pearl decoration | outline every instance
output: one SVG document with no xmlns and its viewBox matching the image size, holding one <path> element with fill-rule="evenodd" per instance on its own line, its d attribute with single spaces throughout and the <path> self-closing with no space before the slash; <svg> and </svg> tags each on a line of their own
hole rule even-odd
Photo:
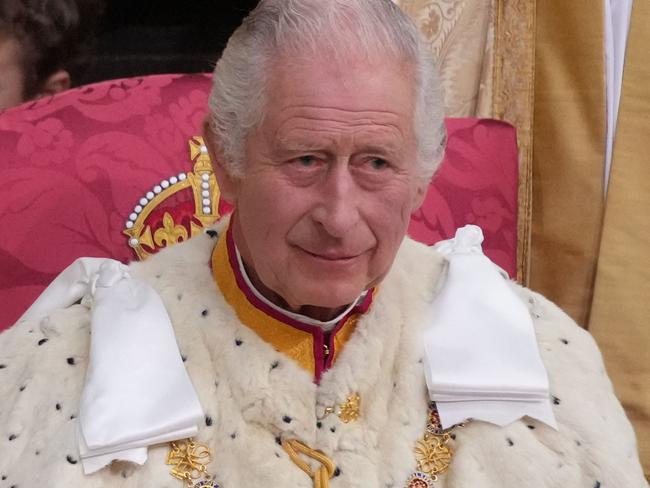
<svg viewBox="0 0 650 488">
<path fill-rule="evenodd" d="M 186 178 L 187 177 L 185 173 L 181 173 L 178 175 L 178 179 L 181 181 L 184 181 Z"/>
<path fill-rule="evenodd" d="M 169 179 L 169 180 L 171 184 L 176 184 L 178 181 L 177 177 L 173 176 Z"/>
<path fill-rule="evenodd" d="M 202 192 L 202 196 L 206 198 L 210 197 L 210 192 L 207 190 L 203 190 Z"/>
<path fill-rule="evenodd" d="M 139 202 L 140 204 L 140 205 L 144 206 L 148 204 L 148 200 L 145 198 L 141 198 Z"/>
<path fill-rule="evenodd" d="M 209 183 L 207 182 L 203 182 L 201 185 L 202 188 L 207 190 L 208 188 L 209 190 Z"/>
<path fill-rule="evenodd" d="M 158 194 L 162 192 L 162 189 L 160 185 L 156 185 L 153 190 L 154 192 L 154 193 Z"/>
<path fill-rule="evenodd" d="M 161 183 L 162 188 L 166 189 L 167 188 L 171 185 L 170 184 L 168 180 L 163 180 Z"/>
<path fill-rule="evenodd" d="M 202 180 L 205 181 L 209 181 L 209 174 L 205 173 L 201 175 Z"/>
<path fill-rule="evenodd" d="M 134 221 L 137 219 L 138 215 L 135 213 L 131 213 L 129 217 L 130 221 Z"/>
<path fill-rule="evenodd" d="M 205 145 L 201 145 L 200 148 L 200 152 L 203 153 L 207 153 L 208 151 L 207 147 Z"/>
<path fill-rule="evenodd" d="M 210 207 L 204 207 L 203 209 L 203 213 L 206 214 L 210 214 L 211 212 L 211 211 Z"/>
<path fill-rule="evenodd" d="M 133 228 L 134 227 L 134 223 L 131 221 L 127 221 L 126 224 L 126 228 L 129 229 Z"/>
<path fill-rule="evenodd" d="M 203 201 L 203 205 L 205 206 L 209 206 L 211 202 L 209 198 L 204 198 Z"/>
<path fill-rule="evenodd" d="M 147 191 L 146 197 L 148 200 L 152 200 L 154 197 L 154 193 L 150 191 L 148 193 Z"/>
<path fill-rule="evenodd" d="M 136 213 L 140 214 L 138 213 L 142 212 L 143 208 L 141 205 L 137 205 L 134 209 L 135 213 Z"/>
<path fill-rule="evenodd" d="M 129 240 L 129 245 L 132 247 L 137 247 L 139 243 L 138 239 L 134 238 L 133 238 Z"/>
</svg>

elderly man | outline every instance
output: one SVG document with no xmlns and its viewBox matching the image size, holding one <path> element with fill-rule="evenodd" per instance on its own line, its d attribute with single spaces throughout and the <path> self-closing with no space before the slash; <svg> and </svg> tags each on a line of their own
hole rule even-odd
<svg viewBox="0 0 650 488">
<path fill-rule="evenodd" d="M 2 392 L 2 486 L 167 487 L 480 487 L 645 487 L 632 430 L 613 392 L 592 339 L 546 299 L 506 282 L 480 252 L 477 230 L 466 229 L 437 252 L 404 237 L 410 214 L 418 207 L 442 153 L 444 134 L 439 84 L 414 26 L 389 0 L 263 0 L 234 34 L 216 68 L 206 137 L 222 192 L 236 207 L 232 217 L 201 236 L 128 268 L 86 259 L 66 271 L 76 298 L 82 282 L 91 283 L 82 302 L 55 310 L 49 297 L 66 292 L 58 279 L 21 322 L 0 337 Z"/>
</svg>

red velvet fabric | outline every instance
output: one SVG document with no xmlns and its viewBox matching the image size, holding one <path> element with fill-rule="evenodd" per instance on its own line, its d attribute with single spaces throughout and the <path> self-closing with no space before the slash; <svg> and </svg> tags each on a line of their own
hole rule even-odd
<svg viewBox="0 0 650 488">
<path fill-rule="evenodd" d="M 161 180 L 192 170 L 188 149 L 188 138 L 199 134 L 210 86 L 210 75 L 159 75 L 97 83 L 23 105 L 0 114 L 0 330 L 11 325 L 55 276 L 79 256 L 111 257 L 126 262 L 135 258 L 122 232 L 129 214 L 142 196 Z M 433 181 L 423 207 L 414 214 L 409 232 L 412 237 L 429 244 L 453 236 L 456 228 L 468 223 L 480 224 L 485 234 L 484 249 L 489 256 L 513 276 L 516 272 L 517 151 L 514 128 L 502 122 L 476 119 L 449 119 L 447 123 L 449 139 L 446 159 Z"/>
</svg>

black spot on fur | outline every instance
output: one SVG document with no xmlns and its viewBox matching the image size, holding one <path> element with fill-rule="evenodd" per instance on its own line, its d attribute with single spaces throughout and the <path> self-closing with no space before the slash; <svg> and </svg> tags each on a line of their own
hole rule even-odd
<svg viewBox="0 0 650 488">
<path fill-rule="evenodd" d="M 26 386 L 24 385 L 23 385 L 19 387 L 19 391 L 22 392 L 25 390 Z"/>
<path fill-rule="evenodd" d="M 595 483 L 594 488 L 599 488 L 601 487 L 601 483 L 599 481 L 595 481 L 597 482 Z"/>
<path fill-rule="evenodd" d="M 38 347 L 39 346 L 41 346 L 47 342 L 48 342 L 49 339 L 45 338 L 41 339 L 37 342 Z"/>
<path fill-rule="evenodd" d="M 563 344 L 568 345 L 569 343 L 570 342 L 566 339 L 562 338 L 560 340 Z"/>
<path fill-rule="evenodd" d="M 211 238 L 213 239 L 218 237 L 218 233 L 214 230 L 206 230 L 206 234 Z"/>
<path fill-rule="evenodd" d="M 577 440 L 575 440 L 576 446 L 581 447 L 582 445 L 581 441 Z"/>
<path fill-rule="evenodd" d="M 2 475 L 1 477 L 1 481 L 2 479 L 3 481 L 7 479 L 7 476 L 6 475 Z"/>
<path fill-rule="evenodd" d="M 534 430 L 536 427 L 533 425 L 527 425 L 527 428 L 531 430 Z"/>
<path fill-rule="evenodd" d="M 71 456 L 72 455 L 67 455 L 66 458 L 67 462 L 74 465 L 75 463 L 76 465 L 78 461 Z"/>
<path fill-rule="evenodd" d="M 280 458 L 281 457 L 279 453 L 277 452 L 275 452 L 275 454 L 276 458 Z"/>
<path fill-rule="evenodd" d="M 290 417 L 286 415 L 284 416 L 283 416 L 282 420 L 286 423 L 291 423 L 293 419 Z"/>
<path fill-rule="evenodd" d="M 6 364 L 0 364 L 0 369 L 5 369 L 7 367 Z"/>
<path fill-rule="evenodd" d="M 281 439 L 279 436 L 276 436 L 275 439 L 276 444 L 280 445 L 282 444 Z"/>
<path fill-rule="evenodd" d="M 235 342 L 236 346 L 241 346 L 243 343 L 244 342 L 240 339 L 236 339 Z"/>
<path fill-rule="evenodd" d="M 69 419 L 72 420 L 74 420 L 76 417 L 77 416 L 73 414 L 71 415 L 70 415 Z"/>
<path fill-rule="evenodd" d="M 40 451 L 36 450 L 35 453 L 36 456 L 40 455 Z"/>
<path fill-rule="evenodd" d="M 331 432 L 334 433 L 336 432 L 336 427 L 334 426 L 333 425 L 330 429 Z"/>
<path fill-rule="evenodd" d="M 187 356 L 182 354 L 181 355 L 182 361 L 185 362 L 187 361 Z"/>
<path fill-rule="evenodd" d="M 155 277 L 156 279 L 160 279 L 161 278 L 161 274 L 156 274 Z"/>
<path fill-rule="evenodd" d="M 274 361 L 271 365 L 271 370 L 276 369 L 279 365 L 279 361 Z"/>
<path fill-rule="evenodd" d="M 322 422 L 320 421 L 319 420 L 316 424 L 317 428 L 320 429 L 322 428 Z"/>
<path fill-rule="evenodd" d="M 210 416 L 206 416 L 205 419 L 205 423 L 208 427 L 212 426 L 213 422 L 212 418 Z"/>
<path fill-rule="evenodd" d="M 177 294 L 177 300 L 180 301 L 182 300 L 183 296 L 183 295 L 184 294 L 181 293 Z"/>
<path fill-rule="evenodd" d="M 512 439 L 508 438 L 506 439 L 507 441 L 509 446 L 512 446 L 510 447 L 514 446 L 514 441 L 513 443 Z"/>
<path fill-rule="evenodd" d="M 236 440 L 237 435 L 236 433 L 232 433 L 230 436 L 230 438 L 234 440 L 235 438 Z"/>
<path fill-rule="evenodd" d="M 450 434 L 450 438 L 453 440 L 457 439 L 456 438 L 456 434 Z"/>
<path fill-rule="evenodd" d="M 201 313 L 202 316 L 205 317 L 209 314 L 209 311 L 206 309 L 204 309 Z"/>
<path fill-rule="evenodd" d="M 341 471 L 339 467 L 337 467 L 334 472 L 334 477 L 337 477 L 341 475 Z"/>
<path fill-rule="evenodd" d="M 560 405 L 561 402 L 559 398 L 554 396 L 552 398 L 554 406 L 555 405 Z"/>
<path fill-rule="evenodd" d="M 75 361 L 74 357 L 68 357 L 66 360 L 68 365 L 75 365 Z"/>
<path fill-rule="evenodd" d="M 62 410 L 61 409 L 61 405 L 60 403 L 56 403 L 55 408 L 58 411 Z"/>
<path fill-rule="evenodd" d="M 11 434 L 10 436 L 9 434 L 8 440 L 11 441 L 15 440 L 18 436 L 15 434 Z"/>
</svg>

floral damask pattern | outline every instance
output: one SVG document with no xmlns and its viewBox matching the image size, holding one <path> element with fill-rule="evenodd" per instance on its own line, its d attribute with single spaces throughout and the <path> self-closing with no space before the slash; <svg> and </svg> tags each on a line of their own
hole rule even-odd
<svg viewBox="0 0 650 488">
<path fill-rule="evenodd" d="M 112 257 L 125 262 L 135 258 L 122 233 L 125 223 L 139 198 L 162 180 L 192 169 L 188 151 L 188 139 L 201 133 L 201 122 L 206 112 L 211 77 L 203 75 L 162 75 L 103 82 L 23 105 L 0 114 L 0 304 L 0 330 L 12 324 L 55 276 L 79 256 Z M 457 227 L 471 222 L 484 226 L 486 253 L 513 276 L 515 271 L 517 162 L 514 128 L 500 122 L 474 119 L 449 119 L 447 123 L 449 138 L 447 155 L 429 190 L 425 203 L 413 216 L 409 232 L 414 238 L 430 244 L 453 235 Z"/>
<path fill-rule="evenodd" d="M 493 54 L 492 50 L 494 29 L 492 0 L 394 0 L 398 5 L 415 20 L 428 42 L 430 50 L 438 65 L 445 90 L 445 103 L 448 117 L 491 117 L 492 58 Z"/>
</svg>

